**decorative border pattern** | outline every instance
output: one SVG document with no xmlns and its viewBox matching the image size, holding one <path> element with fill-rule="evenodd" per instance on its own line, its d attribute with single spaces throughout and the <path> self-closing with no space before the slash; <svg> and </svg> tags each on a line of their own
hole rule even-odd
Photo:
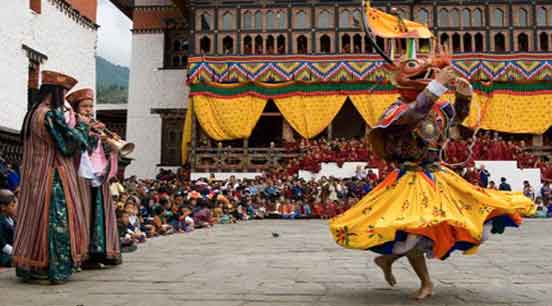
<svg viewBox="0 0 552 306">
<path fill-rule="evenodd" d="M 313 55 L 311 56 L 239 56 L 197 57 L 189 58 L 188 77 L 188 83 L 193 84 L 205 82 L 231 83 L 260 82 L 274 83 L 290 81 L 318 82 L 322 83 L 350 81 L 383 82 L 390 79 L 391 75 L 384 65 L 384 61 L 376 55 L 361 56 L 353 55 L 339 55 L 321 56 Z M 475 53 L 455 56 L 453 60 L 453 67 L 459 75 L 473 82 L 481 81 L 504 82 L 511 83 L 533 81 L 552 81 L 552 58 L 543 54 L 492 55 Z"/>
<path fill-rule="evenodd" d="M 263 83 L 253 83 L 253 82 L 237 84 L 205 83 L 191 84 L 190 97 L 197 96 L 207 96 L 231 99 L 242 96 L 252 96 L 269 99 L 290 97 L 300 95 L 304 96 L 329 95 L 348 95 L 371 94 L 394 94 L 398 93 L 394 87 L 388 83 L 346 82 L 316 83 L 297 82 L 292 81 L 279 84 Z M 508 94 L 516 96 L 552 95 L 552 82 L 536 82 L 534 83 L 517 84 L 509 83 L 495 83 L 491 84 L 483 83 L 473 83 L 474 90 L 479 93 L 485 95 L 500 94 Z"/>
</svg>

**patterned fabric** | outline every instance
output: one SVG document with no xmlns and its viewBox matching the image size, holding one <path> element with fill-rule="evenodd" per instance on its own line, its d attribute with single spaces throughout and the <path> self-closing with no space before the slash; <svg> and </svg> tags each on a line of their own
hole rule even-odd
<svg viewBox="0 0 552 306">
<path fill-rule="evenodd" d="M 48 228 L 47 232 L 48 238 L 48 268 L 30 269 L 22 267 L 17 267 L 16 271 L 16 275 L 26 280 L 39 279 L 47 279 L 51 281 L 65 281 L 72 275 L 73 265 L 71 254 L 70 236 L 69 231 L 67 204 L 65 200 L 64 189 L 57 170 L 54 175 L 48 217 Z"/>
<path fill-rule="evenodd" d="M 477 119 L 481 118 L 481 128 L 509 133 L 522 133 L 541 134 L 552 125 L 552 113 L 549 108 L 552 103 L 552 83 L 520 84 L 496 83 L 489 86 L 478 83 L 473 84 L 475 92 L 472 100 L 470 113 L 463 124 L 468 127 L 473 128 L 477 125 Z M 303 96 L 308 93 L 310 97 L 336 97 L 343 98 L 350 97 L 353 103 L 368 125 L 373 127 L 387 106 L 397 99 L 398 95 L 392 86 L 366 83 L 343 83 L 311 84 L 290 82 L 282 85 L 253 84 L 235 85 L 221 87 L 215 84 L 192 85 L 191 97 L 206 96 L 229 100 L 238 97 L 261 97 L 265 99 L 278 99 Z M 454 96 L 450 94 L 444 96 L 445 100 L 454 101 Z"/>
<path fill-rule="evenodd" d="M 115 211 L 116 209 L 109 186 L 109 180 L 116 175 L 117 169 L 118 154 L 112 150 L 109 155 L 109 162 L 97 175 L 88 187 L 90 195 L 90 201 L 88 202 L 90 213 L 88 221 L 89 221 L 90 240 L 89 251 L 90 256 L 87 263 L 100 263 L 112 265 L 117 265 L 122 263 L 118 238 L 118 234 Z M 95 145 L 104 147 L 98 141 Z M 103 147 L 99 152 L 105 155 Z M 94 146 L 93 141 L 89 145 Z M 95 151 L 99 150 L 95 147 Z"/>
<path fill-rule="evenodd" d="M 234 99 L 222 99 L 204 96 L 197 96 L 193 98 L 193 107 L 200 124 L 205 132 L 213 139 L 218 140 L 245 139 L 250 136 L 266 105 L 266 100 L 260 98 L 245 96 L 247 97 L 238 97 Z"/>
<path fill-rule="evenodd" d="M 336 217 L 330 221 L 330 229 L 336 242 L 343 247 L 354 249 L 369 249 L 379 252 L 392 249 L 394 243 L 399 240 L 399 233 L 415 234 L 431 239 L 433 243 L 433 256 L 444 260 L 452 250 L 466 242 L 470 247 L 463 249 L 472 255 L 483 241 L 483 224 L 487 221 L 501 216 L 508 217 L 516 226 L 521 223 L 520 213 L 526 214 L 535 212 L 535 206 L 529 198 L 524 197 L 522 193 L 506 192 L 484 189 L 470 184 L 451 170 L 445 168 L 429 169 L 414 168 L 394 171 L 368 195 L 343 214 Z"/>
<path fill-rule="evenodd" d="M 95 257 L 99 255 L 105 256 L 106 249 L 105 246 L 105 226 L 103 202 L 103 198 L 102 194 L 101 189 L 97 187 L 93 187 L 91 191 L 92 199 L 92 217 L 91 222 L 90 245 L 90 256 Z"/>
<path fill-rule="evenodd" d="M 65 199 L 64 190 L 57 171 L 54 177 L 54 183 L 52 189 L 52 198 L 50 203 L 48 227 L 48 252 L 49 256 L 48 275 L 48 280 L 61 281 L 67 280 L 71 276 L 73 267 L 71 256 L 71 249 L 69 229 L 67 205 Z"/>
<path fill-rule="evenodd" d="M 181 149 L 181 156 L 182 164 L 186 164 L 188 160 L 188 147 L 192 140 L 192 131 L 193 127 L 192 122 L 193 103 L 193 99 L 190 99 L 189 103 L 188 108 L 186 111 L 186 115 L 185 120 L 183 131 Z"/>
<path fill-rule="evenodd" d="M 22 164 L 22 180 L 20 201 L 18 207 L 18 225 L 16 229 L 16 240 L 14 244 L 14 262 L 17 267 L 28 271 L 49 269 L 49 215 L 55 178 L 59 178 L 60 183 L 63 188 L 64 203 L 67 215 L 67 223 L 70 242 L 70 253 L 73 264 L 79 265 L 86 256 L 88 248 L 88 231 L 86 218 L 77 183 L 77 172 L 75 168 L 75 156 L 87 146 L 83 136 L 77 129 L 69 128 L 61 111 L 51 111 L 48 99 L 40 104 L 30 120 L 30 134 L 24 141 L 24 154 Z"/>
<path fill-rule="evenodd" d="M 390 105 L 396 100 L 397 96 L 388 94 L 375 94 L 371 95 L 350 95 L 349 97 L 357 110 L 365 121 L 369 126 L 374 127 L 377 123 L 380 117 L 387 108 Z"/>
<path fill-rule="evenodd" d="M 538 93 L 514 94 L 501 92 L 497 92 L 488 96 L 480 93 L 474 95 L 469 116 L 463 124 L 469 127 L 476 126 L 478 114 L 480 112 L 481 120 L 481 128 L 486 129 L 510 133 L 520 133 L 543 134 L 552 124 L 552 94 Z"/>
<path fill-rule="evenodd" d="M 333 120 L 345 102 L 346 97 L 333 95 L 326 96 L 296 96 L 287 98 L 275 99 L 274 101 L 282 114 L 289 124 L 303 137 L 309 139 L 314 137 L 321 133 Z"/>
<path fill-rule="evenodd" d="M 272 83 L 291 81 L 300 81 L 316 83 L 344 82 L 351 81 L 380 82 L 391 79 L 391 72 L 386 69 L 380 56 L 376 55 L 339 55 L 277 56 L 239 56 L 195 57 L 189 58 L 188 80 L 189 84 L 199 84 L 208 82 L 231 83 L 263 82 Z M 526 54 L 504 55 L 474 54 L 463 54 L 453 56 L 452 67 L 459 76 L 474 82 L 485 80 L 490 80 L 497 82 L 515 83 L 526 81 L 546 81 L 552 79 L 552 60 L 545 54 Z"/>
<path fill-rule="evenodd" d="M 366 5 L 365 10 L 367 23 L 372 32 L 377 36 L 387 38 L 432 38 L 433 36 L 432 32 L 423 24 L 404 19 L 402 19 L 400 23 L 397 16 L 386 13 L 369 5 L 369 1 L 365 1 Z"/>
</svg>

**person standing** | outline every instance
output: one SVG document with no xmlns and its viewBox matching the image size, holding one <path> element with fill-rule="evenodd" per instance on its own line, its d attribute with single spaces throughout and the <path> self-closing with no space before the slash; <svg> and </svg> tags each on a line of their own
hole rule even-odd
<svg viewBox="0 0 552 306">
<path fill-rule="evenodd" d="M 16 223 L 15 221 L 16 215 L 17 200 L 13 192 L 7 189 L 1 189 L 0 192 L 0 267 L 11 267 L 11 263 L 12 259 L 14 238 Z"/>
<path fill-rule="evenodd" d="M 484 164 L 480 165 L 479 174 L 479 185 L 484 188 L 487 188 L 488 184 L 489 178 L 491 175 L 488 170 L 487 171 Z"/>
<path fill-rule="evenodd" d="M 506 179 L 507 178 L 503 177 L 501 179 L 501 184 L 499 186 L 499 190 L 502 191 L 510 191 L 512 190 L 510 184 L 508 184 Z"/>
<path fill-rule="evenodd" d="M 80 122 L 73 128 L 68 126 L 65 119 L 64 108 L 65 95 L 77 82 L 73 77 L 51 71 L 42 71 L 41 102 L 35 105 L 26 115 L 21 132 L 24 149 L 22 164 L 22 179 L 20 200 L 17 211 L 18 220 L 12 257 L 16 270 L 16 275 L 25 281 L 36 280 L 48 280 L 53 284 L 65 283 L 72 274 L 74 267 L 78 267 L 87 256 L 88 244 L 88 233 L 82 201 L 79 195 L 74 157 L 86 149 L 87 128 Z"/>
<path fill-rule="evenodd" d="M 117 265 L 122 262 L 119 244 L 116 213 L 116 209 L 109 186 L 109 180 L 117 174 L 118 152 L 111 147 L 109 155 L 104 150 L 104 143 L 98 134 L 90 133 L 88 138 L 89 150 L 83 153 L 80 159 L 79 176 L 87 181 L 85 188 L 89 188 L 86 192 L 90 195 L 87 205 L 90 212 L 89 219 L 90 242 L 89 247 L 89 258 L 82 267 L 86 269 L 101 268 L 102 264 Z M 80 118 L 95 130 L 105 128 L 102 124 L 89 121 L 94 112 L 94 93 L 92 89 L 86 88 L 74 92 L 66 98 Z"/>
</svg>

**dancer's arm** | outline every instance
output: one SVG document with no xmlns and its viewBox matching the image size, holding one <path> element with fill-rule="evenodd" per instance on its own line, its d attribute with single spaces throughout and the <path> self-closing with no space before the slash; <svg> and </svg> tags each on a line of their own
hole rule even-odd
<svg viewBox="0 0 552 306">
<path fill-rule="evenodd" d="M 427 116 L 434 104 L 443 95 L 448 91 L 447 85 L 456 78 L 452 69 L 449 67 L 440 71 L 434 80 L 430 82 L 426 88 L 417 96 L 416 101 L 408 105 L 408 109 L 395 124 L 397 125 L 412 125 L 417 123 L 422 120 Z"/>
</svg>

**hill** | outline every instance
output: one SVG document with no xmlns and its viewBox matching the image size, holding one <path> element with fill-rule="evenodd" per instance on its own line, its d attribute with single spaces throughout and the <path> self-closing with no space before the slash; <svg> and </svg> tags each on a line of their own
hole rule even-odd
<svg viewBox="0 0 552 306">
<path fill-rule="evenodd" d="M 128 99 L 129 68 L 117 65 L 116 65 L 101 57 L 97 56 L 96 59 L 96 70 L 97 102 L 101 104 L 103 103 L 122 104 L 127 103 Z"/>
</svg>

